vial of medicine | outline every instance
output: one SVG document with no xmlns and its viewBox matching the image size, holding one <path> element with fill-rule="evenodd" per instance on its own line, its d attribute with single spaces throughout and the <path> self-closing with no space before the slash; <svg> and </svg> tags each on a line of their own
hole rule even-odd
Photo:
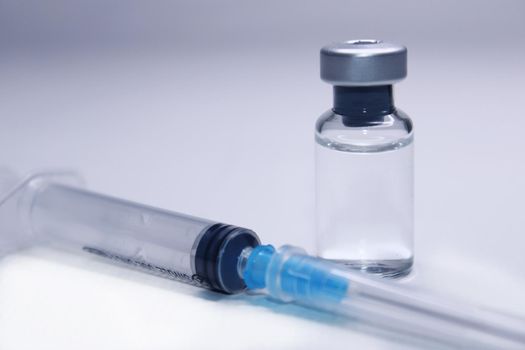
<svg viewBox="0 0 525 350">
<path fill-rule="evenodd" d="M 413 260 L 413 125 L 407 115 L 395 107 L 393 101 L 392 84 L 406 78 L 407 50 L 404 46 L 376 40 L 356 40 L 324 46 L 320 51 L 322 80 L 333 85 L 334 97 L 333 107 L 321 116 L 316 123 L 316 228 L 318 255 L 323 258 L 334 260 L 361 271 L 392 277 L 404 275 L 410 271 Z"/>
</svg>

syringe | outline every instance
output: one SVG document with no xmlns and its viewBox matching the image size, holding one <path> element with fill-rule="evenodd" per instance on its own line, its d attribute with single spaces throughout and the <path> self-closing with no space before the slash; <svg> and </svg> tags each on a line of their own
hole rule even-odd
<svg viewBox="0 0 525 350">
<path fill-rule="evenodd" d="M 87 191 L 78 186 L 81 182 L 76 175 L 64 173 L 42 173 L 30 177 L 13 186 L 0 197 L 0 255 L 37 242 L 48 242 L 101 256 L 111 261 L 130 265 L 158 275 L 229 294 L 238 293 L 246 289 L 261 292 L 281 301 L 292 302 L 342 315 L 412 337 L 455 348 L 525 349 L 525 320 L 437 298 L 394 283 L 369 277 L 324 260 L 309 256 L 302 249 L 285 246 L 277 250 L 268 245 L 261 245 L 256 233 L 248 229 L 155 208 Z"/>
<path fill-rule="evenodd" d="M 0 218 L 4 227 L 4 235 L 0 237 L 0 254 L 36 242 L 46 242 L 79 251 L 84 251 L 141 268 L 151 273 L 227 293 L 236 293 L 245 289 L 245 284 L 237 273 L 237 261 L 242 249 L 259 245 L 259 239 L 253 231 L 243 228 L 160 209 L 87 191 L 78 186 L 82 181 L 74 173 L 41 173 L 29 177 L 10 190 L 0 201 Z"/>
</svg>

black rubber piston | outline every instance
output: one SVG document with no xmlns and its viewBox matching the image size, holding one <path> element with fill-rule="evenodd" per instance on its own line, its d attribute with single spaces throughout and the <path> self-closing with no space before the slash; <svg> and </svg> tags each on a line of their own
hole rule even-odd
<svg viewBox="0 0 525 350">
<path fill-rule="evenodd" d="M 243 280 L 238 274 L 237 269 L 238 259 L 243 249 L 259 245 L 260 241 L 256 233 L 248 229 L 231 225 L 217 223 L 208 228 L 198 244 L 195 255 L 195 264 L 196 274 L 207 281 L 214 290 L 229 294 L 233 294 L 242 291 L 246 287 Z"/>
</svg>

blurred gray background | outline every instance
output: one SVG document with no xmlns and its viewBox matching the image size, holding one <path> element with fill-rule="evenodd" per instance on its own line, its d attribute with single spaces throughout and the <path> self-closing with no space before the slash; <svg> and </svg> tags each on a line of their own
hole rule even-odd
<svg viewBox="0 0 525 350">
<path fill-rule="evenodd" d="M 416 269 L 412 276 L 401 282 L 456 295 L 513 313 L 524 314 L 525 218 L 523 207 L 525 188 L 523 82 L 525 78 L 525 1 L 129 1 L 0 1 L 0 163 L 22 174 L 41 168 L 74 168 L 83 173 L 90 189 L 158 206 L 254 228 L 266 242 L 297 244 L 314 253 L 313 209 L 314 193 L 313 126 L 317 117 L 331 106 L 331 88 L 319 80 L 318 49 L 331 41 L 361 38 L 376 38 L 404 43 L 409 48 L 409 77 L 396 87 L 396 104 L 414 119 L 416 135 Z M 204 348 L 226 344 L 232 348 L 345 348 L 350 342 L 363 348 L 386 349 L 407 347 L 356 330 L 334 325 L 320 317 L 282 306 L 261 308 L 240 298 L 217 303 L 211 295 L 100 263 L 37 249 L 0 260 L 0 348 L 65 348 L 73 338 L 78 348 L 129 349 L 187 347 Z M 202 337 L 203 328 L 214 337 Z"/>
<path fill-rule="evenodd" d="M 523 35 L 524 4 L 520 1 L 371 1 L 354 2 L 350 1 L 169 1 L 110 0 L 76 1 L 3 1 L 1 5 L 1 36 L 3 49 L 18 48 L 76 51 L 116 49 L 125 48 L 139 50 L 154 49 L 185 50 L 189 51 L 269 49 L 295 53 L 296 47 L 317 48 L 320 44 L 352 37 L 378 37 L 401 40 L 413 50 L 422 48 L 434 52 L 455 48 L 455 52 L 469 53 L 471 49 L 523 49 L 515 47 Z"/>
</svg>

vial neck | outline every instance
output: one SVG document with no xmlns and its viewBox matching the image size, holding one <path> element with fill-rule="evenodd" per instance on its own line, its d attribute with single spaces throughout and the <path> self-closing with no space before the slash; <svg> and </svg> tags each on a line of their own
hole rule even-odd
<svg viewBox="0 0 525 350">
<path fill-rule="evenodd" d="M 334 86 L 334 102 L 333 109 L 334 113 L 344 116 L 350 122 L 353 120 L 357 122 L 372 122 L 375 120 L 383 120 L 383 116 L 393 113 L 395 109 L 393 100 L 392 85 L 383 85 L 379 86 L 357 86 L 353 87 L 341 86 Z"/>
</svg>

